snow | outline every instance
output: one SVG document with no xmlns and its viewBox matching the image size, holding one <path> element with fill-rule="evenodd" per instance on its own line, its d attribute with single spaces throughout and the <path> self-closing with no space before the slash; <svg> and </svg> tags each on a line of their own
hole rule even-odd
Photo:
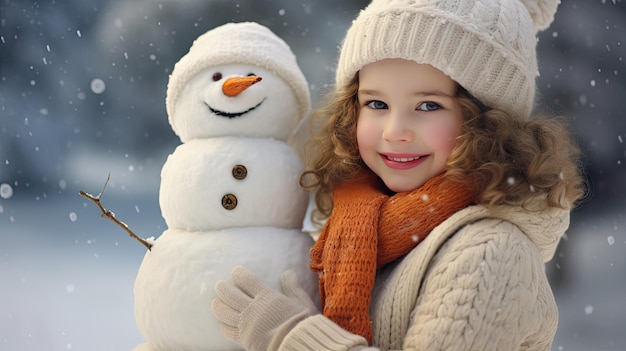
<svg viewBox="0 0 626 351">
<path fill-rule="evenodd" d="M 13 195 L 13 189 L 9 184 L 3 183 L 4 184 L 0 184 L 0 197 L 4 199 L 10 199 Z"/>
<path fill-rule="evenodd" d="M 91 81 L 90 85 L 91 89 L 94 94 L 102 94 L 106 90 L 106 86 L 105 82 L 102 79 L 96 78 Z"/>
<path fill-rule="evenodd" d="M 66 194 L 61 196 L 38 201 L 13 199 L 2 203 L 4 211 L 0 216 L 0 288 L 2 295 L 0 305 L 0 350 L 14 351 L 29 350 L 129 350 L 142 340 L 135 325 L 133 311 L 132 287 L 144 250 L 112 223 L 102 220 L 95 205 L 84 206 L 78 194 Z M 158 218 L 150 218 L 151 222 L 159 223 Z M 153 207 L 153 214 L 159 215 Z"/>
<path fill-rule="evenodd" d="M 232 350 L 240 349 L 222 335 L 217 321 L 210 310 L 210 302 L 217 297 L 213 288 L 217 280 L 230 280 L 230 271 L 237 265 L 245 265 L 265 282 L 275 289 L 280 289 L 279 273 L 289 269 L 295 269 L 305 289 L 312 297 L 317 290 L 317 276 L 308 269 L 308 253 L 313 241 L 303 232 L 276 227 L 232 227 L 219 230 L 205 230 L 197 232 L 169 229 L 158 238 L 142 262 L 134 285 L 135 301 L 134 309 L 139 328 L 156 348 L 167 350 Z"/>
<path fill-rule="evenodd" d="M 575 219 L 569 231 L 568 240 L 564 241 L 557 259 L 562 265 L 560 283 L 555 276 L 553 285 L 560 314 L 560 322 L 553 350 L 626 350 L 626 336 L 623 329 L 626 324 L 626 304 L 624 300 L 626 293 L 626 241 L 624 208 L 618 208 L 614 212 L 581 217 L 583 213 L 578 213 L 579 217 Z"/>
</svg>

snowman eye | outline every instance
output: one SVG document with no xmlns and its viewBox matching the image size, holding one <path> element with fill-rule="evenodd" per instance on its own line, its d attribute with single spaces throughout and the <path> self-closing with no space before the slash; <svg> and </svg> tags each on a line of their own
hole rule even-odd
<svg viewBox="0 0 626 351">
<path fill-rule="evenodd" d="M 222 74 L 219 72 L 215 73 L 214 72 L 213 78 L 212 76 L 213 81 L 220 81 L 218 80 L 222 79 Z"/>
<path fill-rule="evenodd" d="M 255 74 L 253 73 L 249 73 L 248 76 L 255 76 Z"/>
</svg>

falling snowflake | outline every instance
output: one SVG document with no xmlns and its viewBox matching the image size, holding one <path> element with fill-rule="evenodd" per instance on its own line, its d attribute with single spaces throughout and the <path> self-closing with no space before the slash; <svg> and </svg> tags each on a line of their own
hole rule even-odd
<svg viewBox="0 0 626 351">
<path fill-rule="evenodd" d="M 106 89 L 106 85 L 104 81 L 102 79 L 96 78 L 91 81 L 90 87 L 93 93 L 98 94 L 102 94 Z"/>
<path fill-rule="evenodd" d="M 0 197 L 4 199 L 10 199 L 13 195 L 13 189 L 9 184 L 3 183 L 4 184 L 0 184 Z"/>
<path fill-rule="evenodd" d="M 607 241 L 609 245 L 613 245 L 615 242 L 615 238 L 612 236 L 608 236 L 607 239 Z"/>
</svg>

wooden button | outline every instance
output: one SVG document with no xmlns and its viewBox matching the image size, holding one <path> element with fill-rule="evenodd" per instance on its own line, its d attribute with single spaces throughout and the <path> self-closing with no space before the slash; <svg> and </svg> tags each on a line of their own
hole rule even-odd
<svg viewBox="0 0 626 351">
<path fill-rule="evenodd" d="M 233 167 L 232 173 L 233 177 L 239 180 L 246 178 L 247 174 L 247 169 L 245 166 L 241 165 L 237 165 Z"/>
<path fill-rule="evenodd" d="M 227 210 L 233 210 L 237 205 L 237 199 L 235 195 L 231 194 L 227 194 L 223 196 L 222 201 L 222 206 Z"/>
</svg>

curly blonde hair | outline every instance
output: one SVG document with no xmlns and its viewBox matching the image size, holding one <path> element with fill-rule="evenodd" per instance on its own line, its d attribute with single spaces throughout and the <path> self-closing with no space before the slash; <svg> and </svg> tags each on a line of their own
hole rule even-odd
<svg viewBox="0 0 626 351">
<path fill-rule="evenodd" d="M 523 206 L 539 196 L 544 196 L 548 207 L 571 208 L 585 194 L 580 159 L 580 152 L 562 118 L 519 118 L 499 110 L 486 107 L 462 87 L 458 85 L 456 97 L 463 114 L 462 129 L 455 148 L 449 157 L 446 167 L 446 176 L 461 180 L 472 179 L 479 192 L 475 203 L 489 206 L 506 204 Z M 315 191 L 316 210 L 313 219 L 316 223 L 329 216 L 332 209 L 332 192 L 336 185 L 360 172 L 369 170 L 360 157 L 356 137 L 356 129 L 359 111 L 358 98 L 358 73 L 347 85 L 338 87 L 329 94 L 328 105 L 314 112 L 309 129 L 314 132 L 307 145 L 305 157 L 311 160 L 307 169 L 301 176 L 300 183 L 308 191 Z"/>
</svg>

